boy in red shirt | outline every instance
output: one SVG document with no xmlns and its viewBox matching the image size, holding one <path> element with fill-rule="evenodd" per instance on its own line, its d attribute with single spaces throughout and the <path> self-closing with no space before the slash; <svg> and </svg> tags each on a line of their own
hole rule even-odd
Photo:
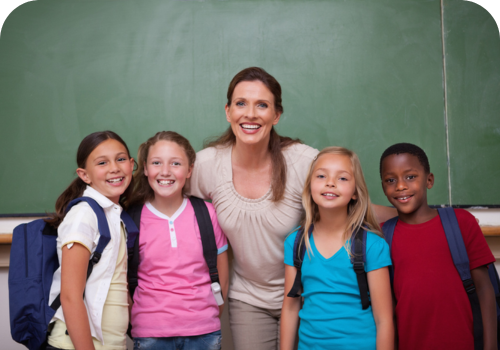
<svg viewBox="0 0 500 350">
<path fill-rule="evenodd" d="M 381 158 L 380 167 L 383 190 L 389 201 L 397 210 L 399 218 L 394 233 L 391 252 L 394 269 L 394 291 L 396 302 L 396 321 L 399 340 L 399 350 L 416 349 L 437 349 L 474 350 L 473 327 L 473 318 L 469 299 L 453 262 L 445 234 L 437 210 L 430 208 L 427 203 L 427 189 L 431 189 L 434 183 L 434 176 L 430 171 L 429 163 L 425 152 L 417 146 L 401 142 L 386 149 Z M 484 349 L 497 349 L 495 296 L 486 265 L 495 260 L 475 219 L 469 212 L 461 209 L 454 209 L 457 218 L 469 258 L 471 274 L 479 299 L 483 323 Z"/>
</svg>

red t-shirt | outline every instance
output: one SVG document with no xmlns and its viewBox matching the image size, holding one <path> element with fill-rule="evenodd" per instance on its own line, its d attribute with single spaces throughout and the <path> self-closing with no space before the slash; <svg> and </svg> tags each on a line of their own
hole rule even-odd
<svg viewBox="0 0 500 350">
<path fill-rule="evenodd" d="M 440 349 L 467 350 L 474 349 L 473 334 L 473 321 L 470 303 L 452 259 L 442 224 L 438 216 L 422 224 L 412 225 L 399 221 L 395 229 L 391 250 L 394 269 L 394 291 L 397 302 L 396 308 L 397 326 L 400 350 L 416 349 Z M 483 235 L 473 215 L 464 210 L 455 209 L 456 215 L 468 254 L 471 270 L 495 261 Z"/>
</svg>

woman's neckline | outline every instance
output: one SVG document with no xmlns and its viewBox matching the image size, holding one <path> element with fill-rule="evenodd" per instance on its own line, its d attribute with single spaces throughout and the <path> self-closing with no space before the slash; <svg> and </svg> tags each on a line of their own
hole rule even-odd
<svg viewBox="0 0 500 350">
<path fill-rule="evenodd" d="M 253 199 L 242 196 L 236 189 L 234 185 L 233 177 L 232 158 L 231 159 L 232 153 L 233 145 L 230 145 L 227 149 L 226 158 L 227 172 L 226 176 L 227 176 L 231 186 L 231 188 L 234 193 L 237 197 L 243 201 L 247 202 L 256 203 L 261 202 L 269 198 L 272 193 L 272 187 L 270 186 L 265 194 L 259 198 Z"/>
</svg>

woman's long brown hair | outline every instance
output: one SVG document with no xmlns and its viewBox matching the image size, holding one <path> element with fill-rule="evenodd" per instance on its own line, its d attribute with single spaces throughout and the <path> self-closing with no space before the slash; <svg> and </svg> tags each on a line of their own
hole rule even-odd
<svg viewBox="0 0 500 350">
<path fill-rule="evenodd" d="M 287 176 L 287 169 L 285 159 L 283 155 L 282 150 L 291 145 L 297 143 L 301 143 L 300 139 L 295 139 L 281 136 L 275 131 L 273 126 L 271 130 L 268 150 L 270 151 L 272 166 L 272 174 L 271 187 L 273 195 L 273 201 L 279 201 L 283 199 L 286 186 Z M 274 96 L 274 107 L 277 112 L 283 113 L 283 109 L 281 95 L 281 87 L 277 80 L 263 69 L 258 67 L 249 67 L 237 73 L 230 83 L 227 93 L 227 106 L 231 105 L 232 98 L 234 90 L 237 84 L 244 81 L 260 81 L 269 89 Z M 224 133 L 214 140 L 209 140 L 204 147 L 227 147 L 236 144 L 236 138 L 230 126 Z"/>
<path fill-rule="evenodd" d="M 66 214 L 66 209 L 70 201 L 82 196 L 87 186 L 85 182 L 78 177 L 71 182 L 71 183 L 66 189 L 58 198 L 56 202 L 56 212 L 49 214 L 49 218 L 45 220 L 48 223 L 57 228 L 63 220 Z M 85 169 L 87 159 L 94 149 L 106 140 L 111 139 L 118 141 L 125 147 L 129 158 L 131 158 L 129 150 L 127 146 L 121 137 L 112 131 L 104 131 L 100 132 L 95 132 L 85 137 L 80 144 L 77 153 L 77 164 L 78 168 Z M 128 187 L 120 197 L 120 205 L 125 206 L 127 201 L 130 197 L 133 186 L 133 178 Z"/>
</svg>

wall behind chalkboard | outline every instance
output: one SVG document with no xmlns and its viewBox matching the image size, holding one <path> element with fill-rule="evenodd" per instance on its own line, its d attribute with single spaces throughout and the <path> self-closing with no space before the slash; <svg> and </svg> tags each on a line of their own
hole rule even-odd
<svg viewBox="0 0 500 350">
<path fill-rule="evenodd" d="M 306 143 L 319 149 L 333 144 L 354 149 L 360 155 L 373 201 L 382 204 L 388 204 L 381 190 L 378 168 L 379 158 L 385 148 L 396 142 L 415 142 L 427 151 L 437 182 L 428 197 L 432 204 L 459 204 L 500 204 L 499 191 L 495 180 L 500 178 L 500 98 L 500 39 L 494 21 L 485 10 L 472 3 L 455 0 L 445 0 L 442 23 L 440 1 L 363 0 L 357 1 L 206 1 L 202 2 L 168 1 L 78 1 L 52 0 L 26 3 L 14 11 L 5 22 L 0 39 L 0 194 L 0 214 L 36 213 L 53 210 L 56 198 L 74 177 L 76 150 L 81 139 L 91 132 L 110 129 L 122 135 L 134 154 L 139 144 L 159 130 L 174 130 L 186 136 L 198 151 L 206 138 L 219 134 L 228 126 L 224 115 L 225 93 L 230 80 L 240 70 L 249 66 L 261 66 L 276 77 L 282 86 L 285 112 L 277 128 L 281 134 L 300 138 Z"/>
</svg>

